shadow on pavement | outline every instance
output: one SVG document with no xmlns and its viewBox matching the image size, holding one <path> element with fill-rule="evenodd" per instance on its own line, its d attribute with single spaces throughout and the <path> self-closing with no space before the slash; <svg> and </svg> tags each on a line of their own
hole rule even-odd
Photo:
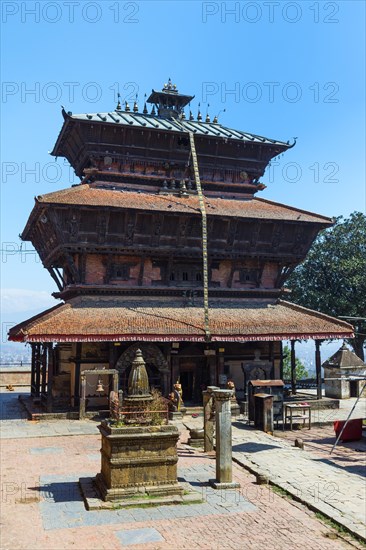
<svg viewBox="0 0 366 550">
<path fill-rule="evenodd" d="M 28 420 L 28 415 L 18 397 L 21 395 L 27 395 L 23 392 L 13 392 L 11 393 L 0 393 L 0 416 L 1 420 Z"/>
<path fill-rule="evenodd" d="M 66 502 L 84 502 L 77 482 L 73 481 L 65 481 L 63 482 L 54 482 L 36 487 L 29 487 L 30 492 L 32 490 L 40 493 L 40 500 L 57 503 Z"/>
<path fill-rule="evenodd" d="M 346 471 L 352 474 L 356 474 L 363 477 L 366 477 L 366 469 L 364 465 L 364 464 L 357 463 L 359 464 L 350 465 L 338 464 L 332 460 L 327 459 L 323 458 L 317 458 L 319 459 L 314 458 L 313 460 L 315 460 L 336 468 L 338 468 L 344 471 Z"/>
<path fill-rule="evenodd" d="M 248 442 L 249 443 L 244 443 L 236 445 L 233 445 L 232 450 L 235 452 L 252 452 L 250 453 L 264 451 L 272 449 L 281 448 L 280 446 L 262 443 Z"/>
</svg>

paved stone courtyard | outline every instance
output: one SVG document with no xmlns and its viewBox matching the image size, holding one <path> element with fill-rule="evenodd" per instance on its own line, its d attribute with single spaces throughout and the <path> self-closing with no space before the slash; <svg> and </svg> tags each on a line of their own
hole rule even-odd
<svg viewBox="0 0 366 550">
<path fill-rule="evenodd" d="M 2 408 L 6 436 L 1 440 L 2 506 L 1 550 L 54 550 L 76 548 L 82 550 L 111 548 L 152 549 L 230 549 L 247 548 L 302 549 L 305 545 L 311 549 L 361 548 L 361 544 L 344 535 L 338 536 L 335 530 L 317 519 L 314 513 L 301 504 L 278 495 L 268 485 L 256 485 L 254 476 L 235 463 L 233 469 L 234 479 L 242 485 L 239 490 L 216 491 L 208 485 L 208 480 L 215 476 L 215 462 L 212 454 L 208 456 L 186 445 L 188 434 L 183 429 L 179 449 L 179 476 L 187 481 L 204 496 L 205 502 L 201 504 L 120 510 L 86 512 L 78 486 L 78 478 L 96 475 L 100 468 L 100 439 L 95 422 L 60 421 L 57 425 L 61 435 L 53 434 L 55 422 L 31 423 L 17 416 L 17 403 L 14 394 L 3 394 L 8 405 Z M 246 444 L 253 445 L 254 430 L 244 432 L 234 427 L 234 448 Z M 277 439 L 279 446 L 291 444 Z M 251 456 L 264 454 L 256 449 Z M 285 472 L 287 465 L 281 464 Z"/>
</svg>

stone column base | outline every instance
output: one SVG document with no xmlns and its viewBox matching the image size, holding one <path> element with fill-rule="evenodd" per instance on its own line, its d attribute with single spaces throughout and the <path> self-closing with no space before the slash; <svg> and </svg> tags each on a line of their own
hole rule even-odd
<svg viewBox="0 0 366 550">
<path fill-rule="evenodd" d="M 237 482 L 219 482 L 215 480 L 211 479 L 209 482 L 212 487 L 216 489 L 231 489 L 240 488 L 240 484 Z"/>
</svg>

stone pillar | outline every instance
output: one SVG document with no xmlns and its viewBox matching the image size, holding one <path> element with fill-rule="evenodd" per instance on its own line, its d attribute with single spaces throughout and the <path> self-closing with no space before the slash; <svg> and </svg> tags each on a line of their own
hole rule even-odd
<svg viewBox="0 0 366 550">
<path fill-rule="evenodd" d="M 79 419 L 82 420 L 85 418 L 86 406 L 86 376 L 85 374 L 81 374 L 81 395 L 79 411 Z"/>
<path fill-rule="evenodd" d="M 206 391 L 203 391 L 203 398 L 204 420 L 204 452 L 211 452 L 214 448 L 213 442 L 214 436 L 214 426 L 213 391 L 220 389 L 215 386 L 208 386 Z"/>
<path fill-rule="evenodd" d="M 320 349 L 321 341 L 316 339 L 315 344 L 316 348 L 315 357 L 316 374 L 317 392 L 317 399 L 322 399 L 322 389 L 321 368 L 321 358 Z"/>
<path fill-rule="evenodd" d="M 210 484 L 215 488 L 220 489 L 229 489 L 241 486 L 237 483 L 232 481 L 232 438 L 231 415 L 231 399 L 233 395 L 233 390 L 220 390 L 213 390 L 213 395 L 215 400 L 216 432 L 216 480 L 210 480 Z"/>
</svg>

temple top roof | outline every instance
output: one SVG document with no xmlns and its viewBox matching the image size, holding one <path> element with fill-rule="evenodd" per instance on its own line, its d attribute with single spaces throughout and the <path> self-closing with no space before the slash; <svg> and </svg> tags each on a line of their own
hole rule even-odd
<svg viewBox="0 0 366 550">
<path fill-rule="evenodd" d="M 157 109 L 159 117 L 168 118 L 178 118 L 179 115 L 183 113 L 184 107 L 190 103 L 194 96 L 179 94 L 176 85 L 173 85 L 169 77 L 168 83 L 164 85 L 162 91 L 156 91 L 153 89 L 151 94 L 147 100 L 148 103 L 154 104 Z"/>
<path fill-rule="evenodd" d="M 197 135 L 234 140 L 245 142 L 270 145 L 279 145 L 282 150 L 290 148 L 296 144 L 268 138 L 263 136 L 229 128 L 215 121 L 208 121 L 207 116 L 205 123 L 201 120 L 194 120 L 193 117 L 188 120 L 184 118 L 169 118 L 161 117 L 155 114 L 132 112 L 128 109 L 126 110 L 117 110 L 109 112 L 97 113 L 74 114 L 70 112 L 62 111 L 65 121 L 89 121 L 95 123 L 101 123 L 118 124 L 135 128 L 141 128 L 184 133 L 192 132 Z M 58 140 L 51 154 L 57 155 Z"/>
</svg>

